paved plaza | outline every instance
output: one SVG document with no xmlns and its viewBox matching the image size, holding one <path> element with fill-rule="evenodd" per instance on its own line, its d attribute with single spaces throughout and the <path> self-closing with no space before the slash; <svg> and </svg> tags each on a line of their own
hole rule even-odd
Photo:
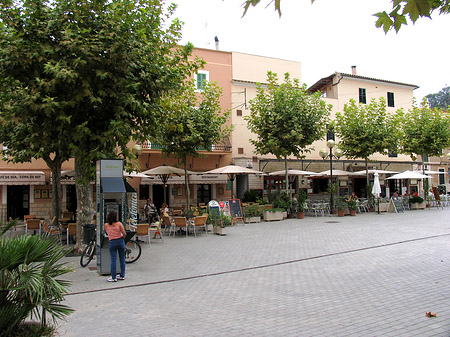
<svg viewBox="0 0 450 337">
<path fill-rule="evenodd" d="M 143 255 L 136 263 L 127 265 L 126 280 L 108 284 L 105 277 L 88 268 L 80 268 L 78 257 L 68 257 L 64 259 L 76 269 L 66 277 L 74 281 L 64 303 L 76 310 L 63 322 L 59 322 L 58 333 L 62 336 L 323 336 L 450 336 L 450 208 L 419 210 L 396 214 L 359 214 L 355 217 L 308 217 L 304 219 L 289 219 L 279 222 L 239 225 L 229 229 L 227 236 L 209 235 L 164 237 L 164 243 L 153 239 L 150 245 L 143 244 Z M 426 318 L 426 311 L 436 312 L 437 318 Z"/>
</svg>

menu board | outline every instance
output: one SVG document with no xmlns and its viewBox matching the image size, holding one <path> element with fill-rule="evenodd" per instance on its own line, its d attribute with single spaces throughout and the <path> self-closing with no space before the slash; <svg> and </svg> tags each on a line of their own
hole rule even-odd
<svg viewBox="0 0 450 337">
<path fill-rule="evenodd" d="M 240 199 L 229 199 L 228 204 L 229 202 L 230 214 L 232 218 L 242 218 L 242 210 L 241 206 Z"/>
</svg>

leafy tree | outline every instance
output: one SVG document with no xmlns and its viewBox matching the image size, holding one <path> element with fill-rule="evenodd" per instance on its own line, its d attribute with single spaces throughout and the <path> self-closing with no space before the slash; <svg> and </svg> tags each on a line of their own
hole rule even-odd
<svg viewBox="0 0 450 337">
<path fill-rule="evenodd" d="M 202 63 L 197 59 L 188 61 L 194 46 L 176 47 L 180 37 L 181 23 L 175 19 L 169 25 L 167 21 L 176 9 L 173 4 L 166 11 L 164 1 L 139 0 L 118 1 L 94 0 L 75 1 L 60 0 L 48 1 L 32 0 L 24 2 L 7 2 L 1 9 L 1 56 L 0 75 L 2 122 L 11 127 L 12 135 L 8 137 L 6 132 L 1 135 L 8 142 L 8 153 L 21 161 L 48 156 L 65 160 L 69 155 L 75 158 L 75 173 L 77 184 L 77 212 L 78 230 L 77 241 L 81 236 L 81 223 L 91 223 L 94 208 L 92 204 L 89 182 L 94 179 L 95 162 L 100 158 L 120 157 L 126 160 L 134 158 L 127 146 L 131 138 L 152 137 L 161 114 L 160 98 L 166 90 L 176 90 L 192 72 L 197 70 Z M 51 167 L 54 178 L 59 179 L 60 166 L 60 162 Z M 33 142 L 33 148 L 27 148 Z"/>
<path fill-rule="evenodd" d="M 428 100 L 430 104 L 431 108 L 441 108 L 445 110 L 450 110 L 450 87 L 444 87 L 439 93 L 431 94 L 425 96 Z"/>
<path fill-rule="evenodd" d="M 324 136 L 331 107 L 321 100 L 319 92 L 312 94 L 308 93 L 305 85 L 301 86 L 298 79 L 291 80 L 289 73 L 285 74 L 283 83 L 279 86 L 277 75 L 269 70 L 267 77 L 267 90 L 261 84 L 257 84 L 257 95 L 250 103 L 250 115 L 246 117 L 249 129 L 258 137 L 249 141 L 255 146 L 255 152 L 263 155 L 268 154 L 274 154 L 279 160 L 284 159 L 286 174 L 286 194 L 290 195 L 288 190 L 287 157 L 292 156 L 301 157 L 312 150 L 309 146 L 315 141 L 320 139 Z"/>
<path fill-rule="evenodd" d="M 25 335 L 22 329 L 25 319 L 35 317 L 39 318 L 41 323 L 40 332 L 35 334 L 41 336 L 47 325 L 47 313 L 55 320 L 60 319 L 74 311 L 66 306 L 61 304 L 70 282 L 58 278 L 72 270 L 59 262 L 67 253 L 56 238 L 47 235 L 39 236 L 27 236 L 23 235 L 12 238 L 7 237 L 3 234 L 16 223 L 12 222 L 8 225 L 0 227 L 0 336 L 6 336 Z"/>
<path fill-rule="evenodd" d="M 392 115 L 387 112 L 386 107 L 386 102 L 384 98 L 380 98 L 379 101 L 372 99 L 370 104 L 357 104 L 355 100 L 351 99 L 344 107 L 344 111 L 336 113 L 336 118 L 334 122 L 336 134 L 339 136 L 339 146 L 347 158 L 363 158 L 365 161 L 367 181 L 367 186 L 369 185 L 368 168 L 368 157 L 376 153 L 387 154 L 388 149 L 392 149 L 393 144 L 397 144 L 399 135 L 398 126 L 399 125 L 397 115 Z"/>
<path fill-rule="evenodd" d="M 442 150 L 450 146 L 450 117 L 440 109 L 431 109 L 425 97 L 420 106 L 414 105 L 402 118 L 402 132 L 400 144 L 402 152 L 409 155 L 415 160 L 416 155 L 421 155 L 424 162 L 427 156 L 441 156 Z"/>
<path fill-rule="evenodd" d="M 181 90 L 172 91 L 165 96 L 162 102 L 162 106 L 165 112 L 164 118 L 160 122 L 158 126 L 158 136 L 156 142 L 162 146 L 162 152 L 167 155 L 171 155 L 181 160 L 185 170 L 185 182 L 187 194 L 187 204 L 188 210 L 190 203 L 190 193 L 187 169 L 187 157 L 190 156 L 196 157 L 200 156 L 199 149 L 210 149 L 214 144 L 218 144 L 223 138 L 228 137 L 230 133 L 230 129 L 225 125 L 230 115 L 229 111 L 223 113 L 220 106 L 220 98 L 222 90 L 213 83 L 204 83 L 202 91 L 196 93 L 194 81 L 186 81 Z"/>
<path fill-rule="evenodd" d="M 384 32 L 386 33 L 393 28 L 398 32 L 402 25 L 407 25 L 407 19 L 409 18 L 413 24 L 421 17 L 431 17 L 431 14 L 435 11 L 439 11 L 439 14 L 448 14 L 450 11 L 450 0 L 392 0 L 393 6 L 392 11 L 388 13 L 385 11 L 374 14 L 379 19 L 375 22 L 377 27 L 383 27 Z M 250 6 L 255 6 L 259 4 L 261 0 L 246 0 L 244 3 L 244 16 L 246 13 Z M 273 0 L 274 7 L 281 17 L 281 0 Z M 312 4 L 317 0 L 311 0 Z"/>
</svg>

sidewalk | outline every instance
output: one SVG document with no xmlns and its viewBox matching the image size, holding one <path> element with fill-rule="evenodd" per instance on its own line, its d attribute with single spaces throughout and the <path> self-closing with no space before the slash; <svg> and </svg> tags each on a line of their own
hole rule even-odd
<svg viewBox="0 0 450 337">
<path fill-rule="evenodd" d="M 79 258 L 65 258 L 76 270 L 68 276 L 74 282 L 64 303 L 77 310 L 57 329 L 61 336 L 367 336 L 450 336 L 450 245 L 450 208 L 442 210 L 433 209 L 410 211 L 398 214 L 359 214 L 355 217 L 309 217 L 300 220 L 290 219 L 279 222 L 239 225 L 229 229 L 227 236 L 209 235 L 164 237 L 164 243 L 153 239 L 151 245 L 143 244 L 143 254 L 137 263 L 127 265 L 126 281 L 110 284 L 95 271 L 79 267 Z M 437 318 L 426 318 L 426 311 L 437 312 Z"/>
</svg>

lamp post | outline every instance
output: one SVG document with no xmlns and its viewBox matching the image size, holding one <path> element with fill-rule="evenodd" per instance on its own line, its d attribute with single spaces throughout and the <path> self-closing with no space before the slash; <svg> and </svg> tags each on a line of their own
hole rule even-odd
<svg viewBox="0 0 450 337">
<path fill-rule="evenodd" d="M 333 163 L 333 158 L 338 159 L 343 155 L 343 154 L 342 150 L 338 149 L 335 150 L 335 154 L 333 154 L 333 148 L 334 148 L 336 144 L 334 140 L 330 139 L 329 139 L 326 144 L 329 149 L 329 154 L 327 149 L 322 149 L 319 151 L 319 155 L 321 156 L 323 160 L 329 159 L 330 165 L 330 210 L 334 209 L 333 208 L 333 185 L 332 187 L 333 181 L 333 168 L 332 161 Z"/>
</svg>

